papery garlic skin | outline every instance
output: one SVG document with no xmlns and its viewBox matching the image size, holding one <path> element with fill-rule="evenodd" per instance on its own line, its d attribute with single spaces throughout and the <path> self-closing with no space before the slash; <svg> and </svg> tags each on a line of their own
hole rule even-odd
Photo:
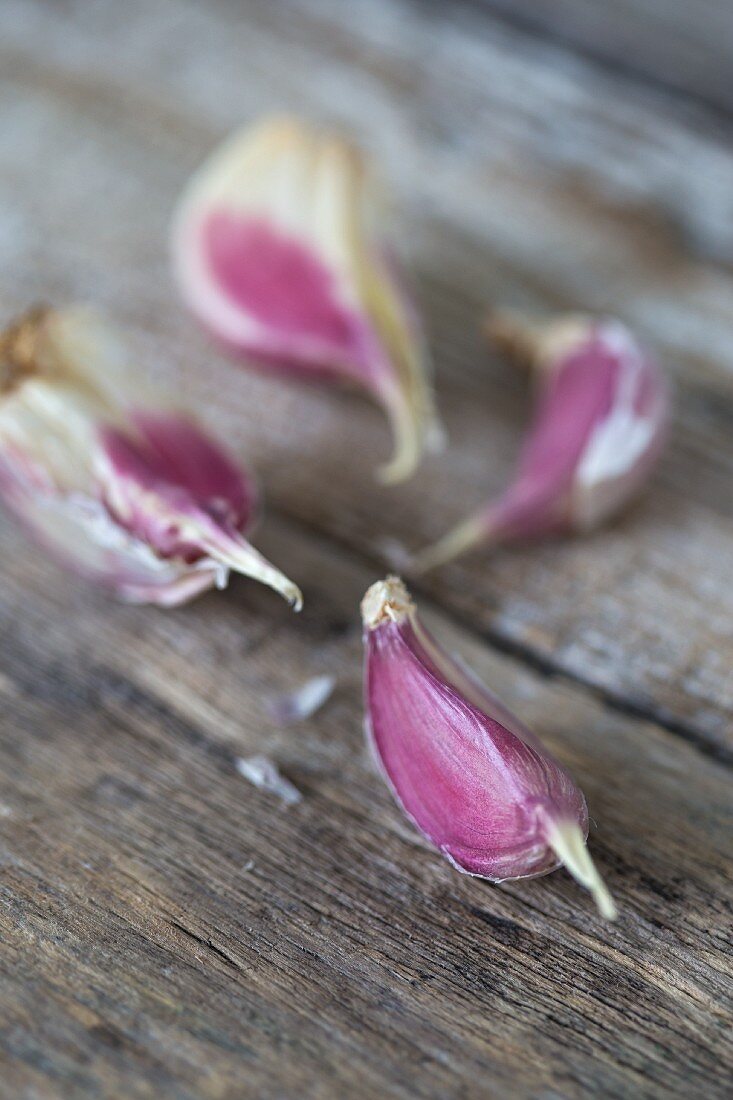
<svg viewBox="0 0 733 1100">
<path fill-rule="evenodd" d="M 297 587 L 258 554 L 242 535 L 256 517 L 257 493 L 251 478 L 187 416 L 164 407 L 141 383 L 115 333 L 93 311 L 79 306 L 60 310 L 44 308 L 31 311 L 0 335 L 0 496 L 30 535 L 69 569 L 112 590 L 122 599 L 171 607 L 182 603 L 210 587 L 225 587 L 230 568 L 263 581 L 299 607 L 302 599 Z"/>
<path fill-rule="evenodd" d="M 380 216 L 375 184 L 359 152 L 340 137 L 314 129 L 294 118 L 274 118 L 233 134 L 193 176 L 179 203 L 172 227 L 173 266 L 184 298 L 203 324 L 233 351 L 262 366 L 273 366 L 303 376 L 324 376 L 351 382 L 370 393 L 387 410 L 395 439 L 395 454 L 380 474 L 387 483 L 402 480 L 414 472 L 424 450 L 439 445 L 440 438 L 427 371 L 427 354 L 415 311 L 401 286 L 392 255 L 379 232 Z"/>
<path fill-rule="evenodd" d="M 496 342 L 535 370 L 539 392 L 535 411 L 513 479 L 505 492 L 415 559 L 416 570 L 433 567 L 482 542 L 497 544 L 563 533 L 591 531 L 613 516 L 643 487 L 661 451 L 669 417 L 668 387 L 657 364 L 620 321 L 573 316 L 534 326 L 511 313 L 502 313 L 492 319 L 489 331 Z"/>
<path fill-rule="evenodd" d="M 418 828 L 458 870 L 497 882 L 543 875 L 563 864 L 591 891 L 603 916 L 612 920 L 616 909 L 586 850 L 588 815 L 584 796 L 567 773 L 509 711 L 455 661 L 442 651 L 420 622 L 404 584 L 394 576 L 371 586 L 361 604 L 364 627 L 366 728 L 376 758 L 400 806 Z"/>
</svg>

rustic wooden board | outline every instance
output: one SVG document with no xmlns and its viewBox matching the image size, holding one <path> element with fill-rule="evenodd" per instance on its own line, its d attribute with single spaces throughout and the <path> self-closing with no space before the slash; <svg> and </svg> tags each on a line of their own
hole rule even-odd
<svg viewBox="0 0 733 1100">
<path fill-rule="evenodd" d="M 698 97 L 717 109 L 730 113 L 733 108 L 733 77 L 730 64 L 730 45 L 733 40 L 733 11 L 727 0 L 706 0 L 692 5 L 682 0 L 583 0 L 465 0 L 470 4 L 500 15 L 524 33 L 550 39 L 561 44 L 575 46 L 602 64 L 613 66 L 631 79 L 651 81 L 667 89 Z"/>
<path fill-rule="evenodd" d="M 183 3 L 6 1 L 0 11 L 0 303 L 5 316 L 37 299 L 96 299 L 127 324 L 135 356 L 183 393 L 260 473 L 270 502 L 261 545 L 304 588 L 307 609 L 297 618 L 271 594 L 242 581 L 175 614 L 117 607 L 53 570 L 9 528 L 2 528 L 0 786 L 3 1081 L 11 1097 L 570 1096 L 727 1096 L 730 1077 L 730 796 L 733 612 L 729 565 L 733 543 L 733 156 L 726 119 L 475 12 L 389 0 Z M 459 877 L 422 844 L 393 807 L 362 748 L 357 604 L 365 586 L 385 569 L 385 539 L 423 544 L 503 483 L 526 416 L 526 384 L 480 346 L 477 319 L 488 300 L 546 308 L 582 307 L 615 311 L 658 347 L 677 384 L 676 431 L 651 493 L 613 529 L 581 541 L 465 558 L 419 584 L 437 625 L 577 773 L 598 824 L 592 845 L 624 914 L 609 931 L 566 875 L 496 888 Z M 380 413 L 355 396 L 287 384 L 231 367 L 181 312 L 165 255 L 168 212 L 188 172 L 232 125 L 283 105 L 347 125 L 377 154 L 398 195 L 398 227 L 428 322 L 451 449 L 398 491 L 378 489 L 371 473 L 389 445 Z M 300 729 L 278 730 L 268 718 L 267 699 L 325 669 L 339 674 L 339 691 L 321 715 Z M 306 795 L 288 812 L 235 774 L 234 756 L 266 751 Z"/>
<path fill-rule="evenodd" d="M 244 581 L 173 614 L 111 606 L 76 584 L 64 585 L 9 532 L 1 540 L 5 572 L 2 653 L 6 735 L 2 742 L 4 864 L 2 890 L 4 1052 L 19 1080 L 49 1096 L 63 1083 L 95 1096 L 370 1096 L 639 1095 L 682 1095 L 691 1087 L 724 1096 L 721 1068 L 731 1056 L 729 910 L 725 898 L 730 773 L 662 729 L 616 715 L 585 694 L 497 655 L 441 614 L 430 620 L 540 733 L 583 782 L 595 820 L 592 848 L 624 912 L 617 926 L 604 926 L 567 875 L 495 888 L 458 875 L 426 848 L 400 816 L 366 754 L 357 716 L 360 706 L 358 600 L 373 574 L 288 524 L 271 522 L 265 549 L 277 558 L 297 544 L 302 577 L 311 598 L 298 624 L 275 596 Z M 267 721 L 267 696 L 325 668 L 339 676 L 338 692 L 316 720 L 284 732 Z M 287 810 L 236 775 L 233 758 L 265 747 L 304 793 L 303 803 Z"/>
<path fill-rule="evenodd" d="M 733 612 L 727 550 L 731 536 L 733 281 L 726 263 L 733 250 L 733 153 L 691 110 L 687 126 L 655 96 L 647 101 L 579 61 L 560 68 L 555 51 L 521 53 L 524 41 L 479 40 L 388 3 L 365 5 L 358 41 L 340 4 L 298 5 L 249 5 L 246 25 L 224 5 L 202 15 L 199 8 L 139 6 L 82 5 L 74 27 L 31 4 L 10 5 L 7 21 L 5 187 L 7 261 L 2 289 L 10 313 L 32 297 L 92 297 L 151 335 L 149 360 L 162 371 L 180 370 L 192 399 L 216 407 L 218 420 L 256 461 L 274 504 L 378 559 L 384 537 L 420 544 L 433 538 L 502 483 L 518 442 L 527 396 L 521 381 L 482 351 L 476 320 L 486 301 L 614 310 L 653 341 L 679 381 L 679 425 L 652 497 L 611 532 L 573 545 L 505 555 L 474 555 L 430 580 L 430 590 L 477 619 L 491 636 L 718 749 L 729 747 L 733 700 Z M 433 338 L 442 409 L 455 446 L 403 490 L 378 491 L 371 472 L 388 445 L 380 416 L 358 403 L 234 374 L 181 311 L 169 278 L 165 245 L 168 214 L 185 176 L 217 138 L 240 120 L 299 98 L 312 113 L 348 120 L 381 155 L 402 199 L 401 231 L 420 279 L 421 299 Z M 38 180 L 38 148 L 53 167 L 53 189 Z M 99 37 L 115 40 L 115 54 L 100 60 Z"/>
</svg>

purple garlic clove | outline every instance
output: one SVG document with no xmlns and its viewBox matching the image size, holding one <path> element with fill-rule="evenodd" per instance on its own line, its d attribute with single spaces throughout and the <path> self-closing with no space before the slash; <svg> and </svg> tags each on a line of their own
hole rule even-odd
<svg viewBox="0 0 733 1100">
<path fill-rule="evenodd" d="M 381 475 L 388 482 L 402 480 L 414 471 L 424 450 L 439 439 L 427 375 L 425 349 L 415 312 L 399 281 L 389 250 L 377 230 L 379 219 L 374 184 L 358 151 L 339 137 L 314 130 L 297 120 L 275 118 L 233 135 L 197 172 L 182 195 L 172 229 L 173 263 L 184 298 L 203 324 L 233 351 L 258 364 L 307 377 L 322 377 L 351 382 L 370 393 L 387 410 L 395 438 L 395 454 Z"/>
<path fill-rule="evenodd" d="M 591 892 L 603 917 L 614 920 L 617 910 L 587 851 L 588 815 L 585 799 L 569 775 L 511 713 L 454 660 L 442 651 L 421 624 L 404 583 L 394 576 L 370 586 L 361 605 L 364 628 L 366 727 L 374 752 L 394 795 L 408 817 L 458 870 L 496 882 L 543 875 L 563 865 Z"/>
<path fill-rule="evenodd" d="M 164 408 L 151 394 L 143 393 L 114 334 L 89 310 L 73 308 L 62 310 L 40 309 L 27 314 L 0 336 L 0 495 L 31 536 L 72 570 L 107 587 L 123 599 L 174 607 L 213 586 L 224 587 L 231 569 L 269 584 L 299 608 L 302 598 L 296 586 L 258 554 L 243 536 L 256 515 L 256 490 L 250 477 L 188 417 Z"/>
<path fill-rule="evenodd" d="M 536 371 L 539 391 L 535 411 L 513 479 L 505 491 L 413 560 L 416 572 L 441 564 L 479 543 L 497 544 L 594 529 L 619 511 L 645 483 L 662 449 L 669 412 L 668 387 L 656 363 L 638 344 L 627 328 L 616 320 L 568 316 L 545 324 L 533 325 L 509 312 L 496 314 L 488 328 L 497 344 Z"/>
</svg>

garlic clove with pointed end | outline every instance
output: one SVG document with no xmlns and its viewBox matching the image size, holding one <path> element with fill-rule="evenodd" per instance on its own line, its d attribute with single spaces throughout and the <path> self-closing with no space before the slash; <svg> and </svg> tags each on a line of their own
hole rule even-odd
<svg viewBox="0 0 733 1100">
<path fill-rule="evenodd" d="M 362 601 L 364 632 L 366 729 L 376 758 L 400 806 L 417 827 L 459 871 L 497 882 L 546 874 L 563 864 L 592 894 L 603 917 L 614 920 L 616 908 L 587 851 L 588 813 L 584 796 L 567 773 L 534 736 L 489 691 L 440 647 L 424 628 L 403 582 L 394 576 L 373 584 Z"/>
<path fill-rule="evenodd" d="M 234 134 L 199 169 L 182 195 L 173 223 L 172 242 L 174 268 L 185 300 L 207 328 L 235 352 L 259 364 L 307 377 L 319 376 L 354 383 L 374 397 L 388 413 L 395 440 L 394 456 L 380 472 L 384 482 L 398 482 L 414 473 L 424 450 L 437 445 L 440 438 L 427 371 L 427 355 L 415 310 L 405 294 L 392 253 L 383 236 L 375 183 L 363 157 L 350 143 L 292 118 L 274 118 Z"/>
<path fill-rule="evenodd" d="M 590 531 L 614 516 L 645 484 L 661 452 L 669 416 L 668 386 L 656 363 L 621 322 L 573 315 L 542 324 L 504 311 L 492 316 L 488 330 L 500 349 L 535 372 L 538 394 L 533 420 L 527 434 L 513 479 L 502 493 L 413 560 L 415 572 L 432 568 L 481 543 L 500 544 L 557 534 Z"/>
<path fill-rule="evenodd" d="M 117 335 L 91 309 L 33 310 L 0 336 L 0 495 L 32 537 L 71 569 L 103 585 L 126 600 L 174 606 L 213 586 L 224 587 L 231 569 L 269 584 L 299 608 L 302 599 L 298 588 L 256 551 L 244 537 L 255 517 L 258 493 L 250 476 L 187 416 L 166 407 L 133 372 Z"/>
</svg>

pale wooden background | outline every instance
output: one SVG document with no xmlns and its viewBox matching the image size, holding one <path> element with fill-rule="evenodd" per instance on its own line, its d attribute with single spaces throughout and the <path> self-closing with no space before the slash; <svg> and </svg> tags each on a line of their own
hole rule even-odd
<svg viewBox="0 0 733 1100">
<path fill-rule="evenodd" d="M 56 571 L 5 522 L 0 530 L 0 852 L 0 1092 L 7 1097 L 273 1097 L 649 1097 L 730 1095 L 731 923 L 730 834 L 733 691 L 733 15 L 727 0 L 692 5 L 651 0 L 419 3 L 406 0 L 3 1 L 0 10 L 0 297 L 3 318 L 37 300 L 95 299 L 125 324 L 139 360 L 180 389 L 261 475 L 269 503 L 258 545 L 303 587 L 307 607 L 297 619 L 275 595 L 242 580 L 175 613 L 119 606 Z M 459 876 L 418 841 L 375 774 L 361 740 L 358 598 L 384 567 L 385 539 L 424 544 L 504 482 L 527 410 L 526 384 L 481 347 L 477 321 L 488 301 L 533 307 L 612 310 L 655 346 L 676 380 L 677 417 L 670 448 L 649 495 L 615 527 L 581 541 L 468 557 L 420 583 L 421 604 L 441 637 L 460 650 L 571 768 L 587 793 L 593 819 L 592 850 L 623 911 L 618 924 L 605 928 L 567 874 L 497 888 Z M 401 489 L 378 489 L 371 473 L 390 445 L 381 414 L 357 397 L 270 380 L 227 364 L 180 308 L 167 270 L 166 231 L 170 209 L 189 172 L 233 125 L 283 107 L 350 127 L 378 159 L 396 194 L 395 222 L 428 324 L 451 449 Z M 282 731 L 268 717 L 268 699 L 323 670 L 339 675 L 336 696 L 310 723 Z M 304 792 L 303 803 L 287 811 L 235 774 L 234 757 L 264 750 Z"/>
</svg>

